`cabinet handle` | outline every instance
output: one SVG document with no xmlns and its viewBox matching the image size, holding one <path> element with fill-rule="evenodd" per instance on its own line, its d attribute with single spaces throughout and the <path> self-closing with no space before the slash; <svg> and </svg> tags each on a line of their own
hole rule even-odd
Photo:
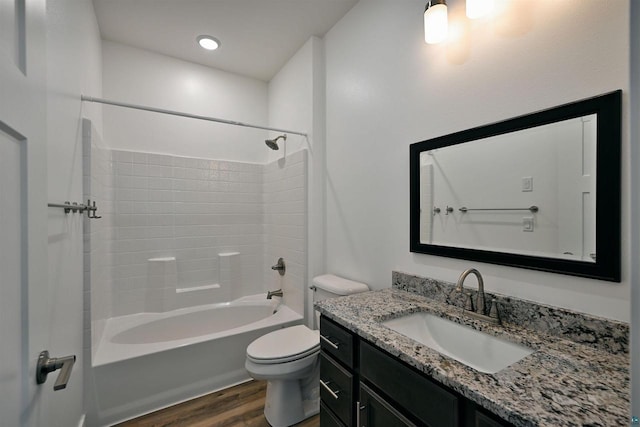
<svg viewBox="0 0 640 427">
<path fill-rule="evenodd" d="M 336 350 L 340 349 L 339 348 L 339 344 L 333 342 L 323 335 L 321 334 L 320 336 L 321 340 L 325 342 Z"/>
<path fill-rule="evenodd" d="M 361 426 L 361 411 L 367 407 L 364 405 L 361 406 L 359 401 L 357 401 L 356 404 L 356 427 L 364 427 L 366 426 Z"/>
<path fill-rule="evenodd" d="M 341 392 L 338 390 L 334 391 L 329 387 L 330 381 L 326 382 L 325 382 L 322 380 L 320 380 L 320 385 L 329 392 L 334 399 L 339 399 L 338 393 Z"/>
</svg>

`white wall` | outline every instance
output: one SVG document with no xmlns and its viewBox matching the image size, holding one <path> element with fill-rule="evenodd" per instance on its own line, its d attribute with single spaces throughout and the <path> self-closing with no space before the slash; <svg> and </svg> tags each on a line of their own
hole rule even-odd
<svg viewBox="0 0 640 427">
<path fill-rule="evenodd" d="M 101 94 L 101 42 L 91 0 L 48 0 L 47 6 L 47 155 L 48 200 L 58 203 L 65 201 L 82 202 L 82 115 L 92 118 L 98 130 L 102 130 L 101 111 L 100 106 L 89 106 L 80 102 L 80 94 L 87 92 Z M 49 294 L 42 297 L 49 299 L 51 308 L 50 319 L 51 348 L 47 349 L 54 358 L 74 354 L 78 357 L 67 387 L 64 391 L 53 393 L 50 400 L 52 419 L 48 422 L 53 426 L 73 426 L 78 424 L 83 412 L 83 324 L 88 326 L 89 322 L 83 322 L 83 270 L 82 266 L 83 238 L 82 217 L 77 214 L 66 215 L 61 209 L 49 209 L 48 262 L 48 276 Z M 45 387 L 52 387 L 49 381 Z"/>
<path fill-rule="evenodd" d="M 305 275 L 306 279 L 303 285 L 306 290 L 312 278 L 325 272 L 324 249 L 324 193 L 325 171 L 325 101 L 324 42 L 316 37 L 311 37 L 285 65 L 270 82 L 268 90 L 269 108 L 269 126 L 300 131 L 308 134 L 307 138 L 295 135 L 289 135 L 286 144 L 282 144 L 287 154 L 308 147 L 308 178 L 307 215 L 308 266 Z M 306 300 L 307 321 L 311 322 L 312 300 L 310 292 L 304 292 Z M 282 151 L 272 151 L 269 159 L 278 159 L 282 157 Z M 270 138 L 279 134 L 270 132 Z"/>
<path fill-rule="evenodd" d="M 604 9 L 594 0 L 519 2 L 497 2 L 509 6 L 488 22 L 468 23 L 454 8 L 464 2 L 452 3 L 450 20 L 464 23 L 462 35 L 456 42 L 439 45 L 425 45 L 423 37 L 423 0 L 402 1 L 360 1 L 325 37 L 327 72 L 327 270 L 365 282 L 377 289 L 389 287 L 391 270 L 398 270 L 455 282 L 462 269 L 475 265 L 484 274 L 487 290 L 621 320 L 629 320 L 630 267 L 629 160 L 628 90 L 629 86 L 629 1 L 610 2 Z M 409 248 L 408 146 L 412 143 L 615 90 L 624 89 L 623 168 L 622 283 L 618 284 L 574 277 L 410 253 Z"/>
<path fill-rule="evenodd" d="M 265 126 L 267 125 L 267 83 L 113 42 L 103 41 L 103 82 L 104 98 L 117 101 Z M 105 106 L 104 111 L 104 140 L 111 148 L 181 156 L 264 163 L 268 154 L 264 142 L 268 134 L 266 131 L 110 106 Z"/>
</svg>

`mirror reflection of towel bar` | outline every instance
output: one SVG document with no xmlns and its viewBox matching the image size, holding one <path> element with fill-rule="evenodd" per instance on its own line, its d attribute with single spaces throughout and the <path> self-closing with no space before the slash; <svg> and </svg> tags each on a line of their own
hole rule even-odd
<svg viewBox="0 0 640 427">
<path fill-rule="evenodd" d="M 539 210 L 538 206 L 533 205 L 527 208 L 477 208 L 473 209 L 465 207 L 458 208 L 460 209 L 458 210 L 464 213 L 464 212 L 473 211 L 516 211 L 527 210 L 531 212 L 538 212 Z"/>
</svg>

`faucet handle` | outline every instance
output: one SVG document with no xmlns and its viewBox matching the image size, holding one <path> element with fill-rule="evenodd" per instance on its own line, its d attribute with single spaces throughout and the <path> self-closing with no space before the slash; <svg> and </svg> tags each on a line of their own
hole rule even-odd
<svg viewBox="0 0 640 427">
<path fill-rule="evenodd" d="M 465 310 L 470 311 L 474 311 L 473 305 L 472 294 L 471 292 L 466 292 L 465 294 L 466 298 L 465 305 Z"/>
<path fill-rule="evenodd" d="M 492 318 L 497 319 L 498 321 L 502 320 L 500 318 L 499 308 L 497 299 L 492 299 L 491 304 L 489 316 Z"/>
</svg>

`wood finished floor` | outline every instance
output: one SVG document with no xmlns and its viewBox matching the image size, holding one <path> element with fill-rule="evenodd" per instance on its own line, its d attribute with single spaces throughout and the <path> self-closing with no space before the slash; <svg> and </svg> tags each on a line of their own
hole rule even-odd
<svg viewBox="0 0 640 427">
<path fill-rule="evenodd" d="M 117 425 L 119 427 L 180 427 L 185 426 L 196 427 L 269 427 L 263 413 L 266 391 L 266 381 L 251 381 L 246 383 L 179 404 Z M 319 416 L 317 415 L 296 425 L 296 427 L 320 427 Z"/>
</svg>

